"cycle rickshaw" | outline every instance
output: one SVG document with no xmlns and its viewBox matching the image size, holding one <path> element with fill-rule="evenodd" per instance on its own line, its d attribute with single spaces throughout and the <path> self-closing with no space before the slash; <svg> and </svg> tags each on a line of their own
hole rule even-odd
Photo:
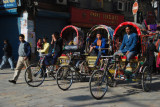
<svg viewBox="0 0 160 107">
<path fill-rule="evenodd" d="M 151 36 L 152 35 L 143 35 L 143 33 L 141 30 L 143 27 L 141 25 L 130 22 L 123 22 L 125 23 L 121 23 L 115 30 L 113 37 L 113 49 L 115 53 L 119 48 L 123 39 L 123 36 L 125 31 L 125 27 L 129 25 L 131 28 L 132 32 L 137 33 L 139 40 L 137 44 L 139 48 L 139 52 L 136 57 L 135 55 L 130 61 L 129 60 L 130 66 L 127 66 L 125 71 L 124 71 L 120 68 L 125 64 L 126 58 L 126 56 L 120 55 L 115 56 L 115 58 L 113 58 L 113 55 L 107 56 L 102 56 L 103 60 L 103 69 L 98 70 L 93 73 L 90 79 L 89 85 L 91 94 L 94 98 L 98 100 L 103 98 L 108 89 L 108 86 L 114 82 L 112 81 L 121 80 L 136 81 L 139 83 L 141 83 L 143 91 L 148 91 L 150 90 L 152 78 L 150 70 L 148 66 L 143 66 L 143 64 L 145 61 L 145 55 L 144 57 L 145 50 L 147 47 L 147 45 L 143 45 L 148 43 L 147 38 Z"/>
<path fill-rule="evenodd" d="M 88 75 L 90 76 L 95 69 L 95 64 L 97 57 L 97 56 L 94 51 L 89 55 L 88 55 L 90 47 L 90 46 L 94 41 L 96 38 L 97 31 L 98 32 L 100 32 L 102 36 L 102 37 L 106 39 L 106 51 L 107 53 L 105 54 L 110 55 L 112 54 L 112 43 L 114 30 L 110 27 L 105 25 L 96 25 L 92 27 L 89 31 L 87 35 L 85 50 L 85 56 L 86 54 L 85 60 L 81 63 L 80 64 L 80 70 L 81 74 L 83 74 L 87 76 Z M 99 68 L 101 68 L 101 61 L 100 59 L 98 64 Z"/>
<path fill-rule="evenodd" d="M 69 25 L 62 29 L 60 36 L 63 38 L 64 44 L 64 50 L 62 55 L 59 59 L 59 60 L 61 64 L 60 68 L 57 71 L 56 77 L 57 84 L 60 89 L 65 90 L 69 89 L 72 84 L 72 83 L 75 78 L 75 76 L 80 75 L 76 73 L 78 73 L 79 69 L 79 63 L 83 60 L 81 54 L 83 53 L 84 49 L 84 35 L 81 29 L 77 27 L 72 25 Z M 73 72 L 76 71 L 78 71 L 77 72 Z"/>
<path fill-rule="evenodd" d="M 57 73 L 57 83 L 60 89 L 65 90 L 69 89 L 72 83 L 75 78 L 74 79 L 73 73 L 77 74 L 78 79 L 81 80 L 83 80 L 87 77 L 85 76 L 90 76 L 94 70 L 98 69 L 94 67 L 94 64 L 97 58 L 98 57 L 94 55 L 90 56 L 87 54 L 89 50 L 89 48 L 92 42 L 96 39 L 96 35 L 97 31 L 101 32 L 101 33 L 103 36 L 107 41 L 106 46 L 107 44 L 108 49 L 108 53 L 109 53 L 113 50 L 110 49 L 112 49 L 110 45 L 112 41 L 114 30 L 110 27 L 103 25 L 97 25 L 93 27 L 92 27 L 88 33 L 87 36 L 86 43 L 83 44 L 83 50 L 82 48 L 80 57 L 76 58 L 74 58 L 78 56 L 74 51 L 74 54 L 68 56 L 64 55 L 69 61 L 67 62 L 71 62 L 66 65 L 60 68 Z M 64 80 L 66 81 L 68 77 L 71 80 L 65 83 Z M 70 75 L 66 75 L 66 73 L 64 72 L 68 72 L 72 73 Z M 63 80 L 63 84 L 62 86 L 62 82 L 59 82 Z M 68 71 L 63 71 L 67 69 L 68 69 Z M 62 74 L 64 75 L 66 76 L 62 76 Z M 61 79 L 60 77 L 61 75 Z M 84 52 L 86 53 L 83 53 Z M 100 64 L 100 61 L 99 62 Z M 72 69 L 73 68 L 75 69 Z"/>
</svg>

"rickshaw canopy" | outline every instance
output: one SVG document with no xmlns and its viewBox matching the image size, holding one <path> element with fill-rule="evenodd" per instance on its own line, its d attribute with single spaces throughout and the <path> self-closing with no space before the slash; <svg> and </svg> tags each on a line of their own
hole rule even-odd
<svg viewBox="0 0 160 107">
<path fill-rule="evenodd" d="M 96 25 L 92 27 L 89 31 L 87 35 L 88 36 L 90 37 L 93 32 L 99 29 L 105 29 L 108 33 L 108 38 L 109 36 L 112 40 L 113 38 L 114 31 L 111 27 L 104 25 Z"/>
<path fill-rule="evenodd" d="M 75 26 L 71 25 L 67 25 L 69 26 L 64 27 L 61 32 L 60 36 L 64 39 L 65 45 L 66 46 L 70 46 L 70 48 L 74 48 L 78 49 L 82 47 L 84 42 L 84 35 L 83 31 L 79 28 Z"/>
</svg>

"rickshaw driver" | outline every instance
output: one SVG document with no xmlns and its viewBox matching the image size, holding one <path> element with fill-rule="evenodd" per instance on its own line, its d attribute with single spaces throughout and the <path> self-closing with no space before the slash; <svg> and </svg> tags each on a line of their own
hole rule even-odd
<svg viewBox="0 0 160 107">
<path fill-rule="evenodd" d="M 127 26 L 125 29 L 126 33 L 123 38 L 122 44 L 119 51 L 114 54 L 115 57 L 115 55 L 119 55 L 123 54 L 124 56 L 124 53 L 127 58 L 127 60 L 123 69 L 124 70 L 125 70 L 128 63 L 130 59 L 138 53 L 136 48 L 138 39 L 138 35 L 135 33 L 131 33 L 131 29 L 130 26 Z"/>
<path fill-rule="evenodd" d="M 97 54 L 97 58 L 95 64 L 96 67 L 97 65 L 99 60 L 102 54 L 105 55 L 106 55 L 106 50 L 100 50 L 98 49 L 105 48 L 106 48 L 106 39 L 101 37 L 103 36 L 99 33 L 101 32 L 97 32 L 96 38 L 97 37 L 90 47 L 89 55 L 93 50 L 93 48 L 98 55 Z"/>
<path fill-rule="evenodd" d="M 54 49 L 53 47 L 52 52 L 45 56 L 43 68 L 46 69 L 45 65 L 46 66 L 48 66 L 52 64 L 53 65 L 55 65 L 57 61 L 58 57 L 60 57 L 63 51 L 63 39 L 60 37 L 58 32 L 54 32 L 56 33 L 52 34 L 52 39 L 51 44 L 54 44 Z"/>
</svg>

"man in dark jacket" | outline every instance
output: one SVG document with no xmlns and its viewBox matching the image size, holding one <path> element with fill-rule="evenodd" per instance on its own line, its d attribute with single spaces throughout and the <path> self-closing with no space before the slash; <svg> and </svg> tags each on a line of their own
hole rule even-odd
<svg viewBox="0 0 160 107">
<path fill-rule="evenodd" d="M 19 36 L 20 43 L 18 51 L 19 56 L 17 64 L 14 75 L 13 80 L 10 80 L 8 81 L 14 84 L 16 84 L 16 80 L 17 81 L 23 67 L 25 64 L 26 69 L 29 65 L 29 63 L 31 56 L 31 48 L 29 43 L 24 40 L 24 36 L 25 35 L 21 34 Z M 32 76 L 31 71 L 28 71 L 28 74 L 29 82 L 33 81 L 32 80 Z"/>
<path fill-rule="evenodd" d="M 45 62 L 44 60 L 45 64 L 46 65 L 51 65 L 49 63 L 51 60 L 51 64 L 54 65 L 57 61 L 58 57 L 60 57 L 62 53 L 63 49 L 63 40 L 59 35 L 59 33 L 54 33 L 52 36 L 52 40 L 51 44 L 54 44 L 54 47 L 51 54 L 50 52 L 45 58 Z"/>
<path fill-rule="evenodd" d="M 155 44 L 153 42 L 153 38 L 149 38 L 149 44 L 147 48 L 146 55 L 146 61 L 143 66 L 149 66 L 150 68 L 151 73 L 156 73 L 156 65 L 155 54 L 153 53 L 157 52 L 158 54 L 158 50 L 156 48 Z"/>
<path fill-rule="evenodd" d="M 0 66 L 1 71 L 3 67 L 7 62 L 7 59 L 11 67 L 11 70 L 14 70 L 14 66 L 12 58 L 12 49 L 11 45 L 10 45 L 8 40 L 4 40 L 4 46 L 3 50 L 4 52 L 4 56 L 2 58 L 2 62 Z"/>
</svg>

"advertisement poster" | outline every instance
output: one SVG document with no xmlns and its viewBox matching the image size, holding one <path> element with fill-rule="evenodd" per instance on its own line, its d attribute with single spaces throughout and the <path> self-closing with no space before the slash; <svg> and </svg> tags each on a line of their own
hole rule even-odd
<svg viewBox="0 0 160 107">
<path fill-rule="evenodd" d="M 35 32 L 29 32 L 28 37 L 28 42 L 30 43 L 31 47 L 32 53 L 35 53 L 36 43 L 36 39 Z"/>
<path fill-rule="evenodd" d="M 24 34 L 26 42 L 27 40 L 28 42 L 28 21 L 27 23 L 28 18 L 28 14 L 29 13 L 25 12 L 24 11 L 23 16 L 21 19 L 21 34 Z"/>
</svg>

